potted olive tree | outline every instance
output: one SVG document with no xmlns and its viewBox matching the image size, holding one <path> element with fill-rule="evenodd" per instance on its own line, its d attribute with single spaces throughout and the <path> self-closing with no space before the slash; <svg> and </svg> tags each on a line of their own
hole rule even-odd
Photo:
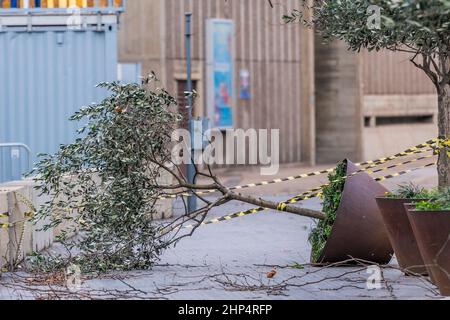
<svg viewBox="0 0 450 320">
<path fill-rule="evenodd" d="M 450 296 L 450 189 L 441 190 L 436 196 L 434 196 L 431 200 L 419 202 L 413 206 L 408 208 L 408 215 L 419 249 L 435 283 L 439 288 L 442 295 Z"/>
<path fill-rule="evenodd" d="M 424 275 L 428 273 L 421 255 L 404 207 L 405 204 L 428 199 L 431 194 L 423 188 L 418 187 L 412 184 L 405 184 L 400 186 L 395 192 L 387 192 L 385 196 L 376 198 L 377 203 L 387 230 L 390 241 L 394 249 L 399 265 L 406 274 L 419 274 Z"/>
</svg>

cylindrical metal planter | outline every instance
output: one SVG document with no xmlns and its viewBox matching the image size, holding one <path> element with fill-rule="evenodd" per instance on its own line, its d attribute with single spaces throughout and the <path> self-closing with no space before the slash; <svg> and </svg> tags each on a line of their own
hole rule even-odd
<svg viewBox="0 0 450 320">
<path fill-rule="evenodd" d="M 341 262 L 349 260 L 353 258 L 380 264 L 386 264 L 390 262 L 393 254 L 393 250 L 391 245 L 381 216 L 375 198 L 385 195 L 388 190 L 386 189 L 367 174 L 363 172 L 353 176 L 350 176 L 359 170 L 354 164 L 347 160 L 347 174 L 349 177 L 346 182 L 342 196 L 341 202 L 336 214 L 336 220 L 329 238 L 318 262 L 324 264 Z"/>
<path fill-rule="evenodd" d="M 420 251 L 425 262 L 432 274 L 435 283 L 439 288 L 442 295 L 446 296 L 450 296 L 450 211 L 431 212 L 427 211 L 418 211 L 409 209 L 408 214 Z"/>
<path fill-rule="evenodd" d="M 412 201 L 409 199 L 393 199 L 382 197 L 376 199 L 382 217 L 392 246 L 396 255 L 399 265 L 406 274 L 417 274 L 424 275 L 428 274 L 426 267 L 421 255 L 409 220 L 404 205 Z"/>
</svg>

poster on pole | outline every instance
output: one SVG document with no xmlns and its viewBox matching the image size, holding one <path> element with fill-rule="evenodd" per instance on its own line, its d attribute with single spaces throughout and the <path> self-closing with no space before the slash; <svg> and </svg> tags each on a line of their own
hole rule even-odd
<svg viewBox="0 0 450 320">
<path fill-rule="evenodd" d="M 235 104 L 234 81 L 234 23 L 232 20 L 220 19 L 209 19 L 207 22 L 207 94 L 208 100 L 207 104 L 208 116 L 210 118 L 212 127 L 219 129 L 224 129 L 233 128 L 234 124 L 233 115 L 233 107 Z"/>
</svg>

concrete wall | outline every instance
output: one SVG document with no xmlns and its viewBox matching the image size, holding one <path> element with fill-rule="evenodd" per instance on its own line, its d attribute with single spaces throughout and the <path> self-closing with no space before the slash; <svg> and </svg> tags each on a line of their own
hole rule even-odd
<svg viewBox="0 0 450 320">
<path fill-rule="evenodd" d="M 390 125 L 367 128 L 364 129 L 364 144 L 365 142 L 364 155 L 364 159 L 376 159 L 399 153 L 400 152 L 409 148 L 412 146 L 417 145 L 437 136 L 437 126 L 434 122 L 430 124 L 404 124 Z"/>
<path fill-rule="evenodd" d="M 408 54 L 385 51 L 374 53 L 363 52 L 359 54 L 349 53 L 345 44 L 341 42 L 335 42 L 330 45 L 324 45 L 321 39 L 317 37 L 315 53 L 316 116 L 317 158 L 319 163 L 332 163 L 347 157 L 355 161 L 373 159 L 397 153 L 411 146 L 416 145 L 436 136 L 437 97 L 431 81 L 419 70 L 410 63 Z M 392 118 L 393 124 L 377 124 L 380 118 Z M 406 123 L 396 123 L 400 119 Z"/>
<path fill-rule="evenodd" d="M 437 97 L 431 94 L 429 95 L 421 94 L 423 95 L 364 95 L 364 115 L 366 123 L 364 130 L 364 159 L 374 159 L 394 154 L 406 149 L 411 146 L 417 145 L 438 135 L 437 126 Z M 386 124 L 378 124 L 378 119 L 385 118 L 400 119 L 408 116 L 411 122 Z"/>
<path fill-rule="evenodd" d="M 0 219 L 0 222 L 13 224 L 8 228 L 0 228 L 0 269 L 6 266 L 19 262 L 27 255 L 33 252 L 43 250 L 49 247 L 53 242 L 54 234 L 52 229 L 45 231 L 41 230 L 45 223 L 43 220 L 33 225 L 30 221 L 29 215 L 33 210 L 28 203 L 29 199 L 35 207 L 39 202 L 36 196 L 36 192 L 30 183 L 24 182 L 20 184 L 15 182 L 15 185 L 0 188 L 0 212 L 9 214 L 8 218 Z"/>
<path fill-rule="evenodd" d="M 437 136 L 437 125 L 436 121 L 437 109 L 437 96 L 433 85 L 430 79 L 410 62 L 411 54 L 399 52 L 382 51 L 377 53 L 365 51 L 361 53 L 363 64 L 363 74 L 364 104 L 363 111 L 366 123 L 364 130 L 364 159 L 373 159 L 397 153 L 411 146 L 416 145 Z M 380 118 L 390 118 L 395 121 L 391 124 L 378 124 Z M 405 123 L 394 123 L 402 119 Z M 427 121 L 421 120 L 420 116 Z"/>
<path fill-rule="evenodd" d="M 362 144 L 363 124 L 361 84 L 360 73 L 360 55 L 348 52 L 345 44 L 338 41 L 325 45 L 320 37 L 316 37 L 315 61 L 316 111 L 316 155 L 318 163 L 334 163 L 347 158 L 353 161 L 359 161 L 363 158 Z"/>
<path fill-rule="evenodd" d="M 393 95 L 364 95 L 364 116 L 369 117 L 373 117 L 388 116 L 392 117 L 411 116 L 437 115 L 438 110 L 437 105 L 438 100 L 436 95 L 430 94 L 413 95 L 411 94 L 405 95 L 399 94 Z"/>
</svg>

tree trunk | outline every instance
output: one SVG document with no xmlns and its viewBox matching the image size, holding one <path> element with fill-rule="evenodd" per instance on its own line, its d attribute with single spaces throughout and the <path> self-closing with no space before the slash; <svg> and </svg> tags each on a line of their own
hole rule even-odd
<svg viewBox="0 0 450 320">
<path fill-rule="evenodd" d="M 229 196 L 231 199 L 251 204 L 258 206 L 261 208 L 273 209 L 274 210 L 279 210 L 279 203 L 269 201 L 235 193 L 230 193 Z M 326 220 L 326 215 L 322 212 L 301 207 L 291 205 L 287 205 L 283 211 L 305 217 L 322 220 Z"/>
<path fill-rule="evenodd" d="M 450 139 L 450 84 L 446 83 L 439 86 L 438 99 L 438 117 L 439 137 L 442 139 Z M 438 165 L 439 187 L 443 188 L 446 187 L 450 187 L 450 159 L 446 151 L 444 151 L 439 154 Z"/>
</svg>

